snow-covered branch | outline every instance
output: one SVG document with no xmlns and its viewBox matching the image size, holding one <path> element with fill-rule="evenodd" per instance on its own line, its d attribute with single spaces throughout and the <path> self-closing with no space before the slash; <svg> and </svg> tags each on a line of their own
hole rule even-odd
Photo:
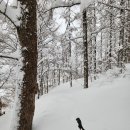
<svg viewBox="0 0 130 130">
<path fill-rule="evenodd" d="M 74 5 L 80 4 L 81 2 L 81 0 L 75 0 L 70 3 L 69 1 L 55 0 L 56 1 L 52 1 L 51 8 L 65 7 L 70 7 Z"/>
<path fill-rule="evenodd" d="M 130 8 L 128 8 L 120 6 L 112 5 L 108 3 L 103 3 L 105 2 L 98 1 L 98 3 L 105 5 L 109 7 L 115 8 L 121 10 L 121 9 L 125 10 L 130 11 Z"/>
<path fill-rule="evenodd" d="M 52 2 L 51 7 L 47 10 L 43 13 L 45 13 L 49 11 L 50 10 L 58 8 L 70 7 L 81 4 L 81 0 L 75 0 L 72 2 L 71 3 L 69 2 L 58 0 L 54 0 L 56 1 Z"/>
<path fill-rule="evenodd" d="M 71 3 L 67 1 L 68 2 L 60 0 L 54 0 L 56 1 L 52 1 L 52 3 L 51 8 L 46 11 L 46 12 L 51 9 L 54 9 L 62 7 L 72 7 L 72 6 L 81 4 L 81 9 L 85 9 L 86 8 L 91 4 L 94 2 L 99 2 L 97 3 L 103 4 L 107 6 L 112 7 L 119 9 L 124 9 L 130 11 L 130 9 L 128 8 L 124 8 L 120 6 L 111 5 L 107 3 L 105 3 L 101 0 L 73 0 Z"/>
<path fill-rule="evenodd" d="M 58 8 L 70 7 L 81 4 L 81 10 L 85 9 L 86 8 L 92 3 L 97 0 L 74 0 L 70 2 L 69 1 L 55 0 L 51 0 L 51 5 L 49 9 L 44 12 L 45 13 L 49 11 L 50 10 Z M 96 1 L 101 1 L 99 0 L 98 0 Z"/>
<path fill-rule="evenodd" d="M 20 21 L 21 11 L 20 4 L 21 3 L 17 2 L 17 0 L 14 0 L 13 4 L 14 2 L 15 4 L 16 5 L 12 4 L 10 6 L 9 2 L 6 2 L 3 0 L 1 1 L 0 2 L 0 13 L 4 15 L 12 22 L 15 27 L 20 26 Z"/>
</svg>

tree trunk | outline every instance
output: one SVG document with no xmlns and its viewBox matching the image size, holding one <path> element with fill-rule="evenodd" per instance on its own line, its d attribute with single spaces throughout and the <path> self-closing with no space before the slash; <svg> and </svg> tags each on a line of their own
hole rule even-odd
<svg viewBox="0 0 130 130">
<path fill-rule="evenodd" d="M 109 39 L 109 50 L 108 55 L 109 53 L 108 58 L 109 56 L 108 60 L 109 58 L 108 62 L 108 66 L 109 64 L 108 69 L 110 69 L 112 68 L 112 35 L 113 35 L 112 31 L 113 27 L 112 28 L 113 22 L 113 14 L 112 13 L 113 9 L 114 8 L 110 7 L 110 26 Z M 114 1 L 110 0 L 110 4 L 113 4 L 113 2 Z"/>
<path fill-rule="evenodd" d="M 61 74 L 60 70 L 60 66 L 61 65 L 57 64 L 58 76 L 58 85 L 60 85 L 60 77 L 61 79 L 60 74 L 61 76 L 60 72 Z"/>
<path fill-rule="evenodd" d="M 43 61 L 41 64 L 41 72 L 39 73 L 41 73 L 40 77 L 39 81 L 40 79 L 40 84 L 39 87 L 40 85 L 39 91 L 40 89 L 39 94 L 41 97 L 43 94 L 43 82 L 44 78 L 43 71 Z"/>
<path fill-rule="evenodd" d="M 0 97 L 0 117 L 2 114 L 2 102 Z"/>
<path fill-rule="evenodd" d="M 22 12 L 21 23 L 20 27 L 17 27 L 17 29 L 19 40 L 21 47 L 21 57 L 19 61 L 19 72 L 16 93 L 16 102 L 15 113 L 13 121 L 12 126 L 11 125 L 12 130 L 32 130 L 32 123 L 34 114 L 35 104 L 35 96 L 37 85 L 37 35 L 36 16 L 36 4 L 37 6 L 36 0 L 19 0 L 21 7 Z"/>
<path fill-rule="evenodd" d="M 101 31 L 101 39 L 100 52 L 101 64 L 101 74 L 103 70 L 103 31 Z M 101 23 L 102 25 L 102 20 Z"/>
<path fill-rule="evenodd" d="M 125 40 L 126 40 L 125 44 L 126 48 L 129 47 L 130 47 L 130 11 L 126 11 L 126 22 L 127 22 L 126 26 L 127 24 L 126 29 L 126 33 Z M 128 63 L 130 58 L 127 57 L 126 51 L 125 49 L 124 56 L 125 58 L 124 59 L 125 63 Z M 127 8 L 130 8 L 130 0 L 127 0 L 126 2 Z"/>
<path fill-rule="evenodd" d="M 68 60 L 69 64 L 68 62 L 69 65 L 70 71 L 69 77 L 70 83 L 70 87 L 72 87 L 72 70 L 71 57 L 71 32 L 72 34 L 71 29 L 71 8 L 69 6 L 69 19 L 68 23 L 69 37 L 69 44 L 68 42 L 69 46 L 69 53 L 68 51 L 69 55 L 69 59 L 68 57 L 69 61 Z M 70 0 L 70 4 L 71 2 L 71 0 Z"/>
<path fill-rule="evenodd" d="M 88 49 L 87 36 L 87 12 L 85 8 L 83 11 L 83 38 L 84 52 L 84 88 L 88 88 Z"/>
<path fill-rule="evenodd" d="M 97 40 L 96 39 L 96 35 L 94 35 L 96 34 L 92 35 L 92 41 L 93 55 L 92 54 L 93 62 L 93 68 L 94 80 L 96 80 L 97 66 L 96 62 L 97 62 L 96 56 L 97 54 L 96 48 L 97 50 L 96 44 Z M 93 31 L 91 32 L 95 32 L 96 30 L 96 15 L 95 2 L 93 5 L 94 7 L 92 15 L 93 17 L 92 23 L 93 27 L 92 25 L 93 28 Z"/>
<path fill-rule="evenodd" d="M 49 61 L 47 59 L 47 65 L 46 78 L 46 93 L 50 92 L 49 91 Z"/>
<path fill-rule="evenodd" d="M 121 24 L 120 37 L 119 42 L 119 46 L 122 46 L 124 49 L 124 33 L 125 29 L 124 31 L 125 21 L 125 11 L 126 10 L 122 9 L 120 11 L 121 19 L 120 17 Z M 124 50 L 122 54 L 118 54 L 118 59 L 119 57 L 118 62 L 118 66 L 121 67 L 122 67 L 122 65 L 124 57 L 123 54 L 124 56 Z M 124 6 L 125 5 L 125 1 L 123 0 L 120 1 L 120 6 Z M 120 59 L 120 57 L 123 57 L 123 59 Z M 123 56 L 120 56 L 121 55 Z"/>
</svg>

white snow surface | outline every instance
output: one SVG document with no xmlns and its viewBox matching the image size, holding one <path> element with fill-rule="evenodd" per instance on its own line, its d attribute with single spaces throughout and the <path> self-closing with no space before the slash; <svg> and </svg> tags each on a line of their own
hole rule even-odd
<svg viewBox="0 0 130 130">
<path fill-rule="evenodd" d="M 126 72 L 117 77 L 116 77 L 119 73 L 118 69 L 113 71 L 109 71 L 101 76 L 95 82 L 91 83 L 88 89 L 83 89 L 83 79 L 78 79 L 80 80 L 73 81 L 73 87 L 71 88 L 69 87 L 69 83 L 63 84 L 57 87 L 52 90 L 47 94 L 43 96 L 38 100 L 36 102 L 36 106 L 33 124 L 33 130 L 79 130 L 78 127 L 77 123 L 75 119 L 78 117 L 82 120 L 83 127 L 87 130 L 130 130 L 130 65 L 129 63 L 126 67 Z M 10 111 L 8 111 L 6 115 L 0 117 L 0 130 L 9 130 L 10 118 Z M 116 75 L 115 73 L 116 70 Z"/>
</svg>

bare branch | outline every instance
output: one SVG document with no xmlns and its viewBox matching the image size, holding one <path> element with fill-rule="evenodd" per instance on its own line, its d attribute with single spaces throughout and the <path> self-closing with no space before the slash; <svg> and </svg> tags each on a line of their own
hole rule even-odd
<svg viewBox="0 0 130 130">
<path fill-rule="evenodd" d="M 101 4 L 111 7 L 121 10 L 121 9 L 125 10 L 130 11 L 130 8 L 127 8 L 120 6 L 113 5 L 106 3 L 98 1 L 99 4 Z"/>
<path fill-rule="evenodd" d="M 0 87 L 0 90 L 8 80 L 11 74 L 12 70 L 11 68 L 8 76 L 5 80 Z"/>
<path fill-rule="evenodd" d="M 12 57 L 10 56 L 0 55 L 0 58 L 6 58 L 16 60 L 18 61 L 18 58 Z"/>
<path fill-rule="evenodd" d="M 7 13 L 3 12 L 0 10 L 1 15 L 2 14 L 9 19 L 9 21 L 13 24 L 16 29 L 17 27 L 11 18 L 7 15 L 5 14 Z"/>
<path fill-rule="evenodd" d="M 0 13 L 2 14 L 10 20 L 8 21 L 12 21 L 10 22 L 14 24 L 13 25 L 17 28 L 17 26 L 20 26 L 20 20 L 17 18 L 20 16 L 21 12 L 20 3 L 18 4 L 18 8 L 15 8 L 8 4 L 9 2 L 9 0 L 6 1 L 8 2 L 6 2 L 3 0 L 1 1 L 0 2 Z"/>
</svg>

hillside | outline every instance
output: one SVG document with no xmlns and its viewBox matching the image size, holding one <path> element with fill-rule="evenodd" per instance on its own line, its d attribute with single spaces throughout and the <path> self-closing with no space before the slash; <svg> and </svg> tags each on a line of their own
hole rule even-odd
<svg viewBox="0 0 130 130">
<path fill-rule="evenodd" d="M 126 72 L 123 74 L 117 77 L 118 71 L 109 71 L 108 73 L 101 76 L 96 81 L 92 83 L 88 89 L 83 89 L 83 80 L 81 79 L 77 80 L 73 82 L 73 86 L 74 87 L 70 88 L 68 83 L 59 86 L 50 91 L 49 94 L 45 95 L 38 100 L 36 102 L 36 107 L 34 119 L 33 130 L 78 130 L 77 123 L 75 119 L 78 117 L 82 120 L 83 127 L 87 130 L 130 130 L 130 74 L 130 65 L 127 65 Z M 0 117 L 0 126 L 1 130 L 9 130 L 11 115 L 9 110 L 4 116 Z"/>
<path fill-rule="evenodd" d="M 83 88 L 82 83 L 83 85 L 82 79 L 75 81 L 74 82 L 74 87 L 70 88 L 69 84 L 65 84 L 58 87 L 53 90 L 47 95 L 43 96 L 40 100 L 37 101 L 36 106 L 36 113 L 34 119 L 34 130 L 78 130 L 77 124 L 75 118 L 80 117 L 83 123 L 85 130 L 130 130 L 130 74 L 130 66 L 128 65 L 125 73 L 121 75 L 117 78 L 114 76 L 118 74 L 118 71 L 110 71 L 106 74 L 101 76 L 98 80 L 92 83 L 89 89 L 81 89 Z"/>
</svg>

